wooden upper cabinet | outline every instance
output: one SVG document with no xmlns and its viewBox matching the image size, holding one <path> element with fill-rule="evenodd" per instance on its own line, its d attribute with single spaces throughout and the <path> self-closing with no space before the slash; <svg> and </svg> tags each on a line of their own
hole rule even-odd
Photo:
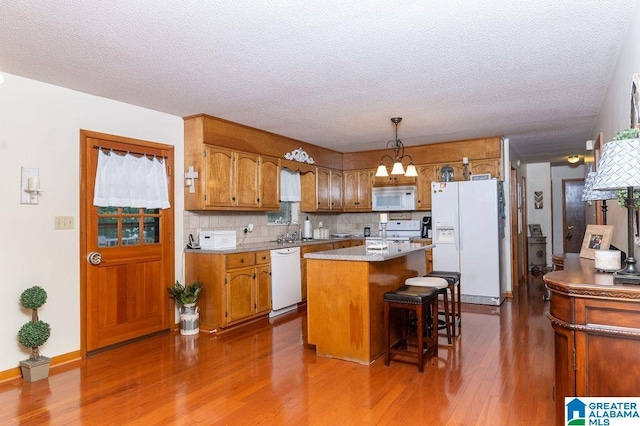
<svg viewBox="0 0 640 426">
<path fill-rule="evenodd" d="M 406 177 L 403 175 L 390 175 L 386 177 L 374 177 L 373 184 L 375 186 L 409 186 L 416 185 L 416 177 Z"/>
<path fill-rule="evenodd" d="M 205 187 L 204 208 L 225 209 L 231 208 L 246 210 L 256 210 L 279 209 L 279 159 L 268 157 L 262 157 L 254 154 L 234 151 L 214 146 L 205 145 L 204 152 L 204 165 L 206 177 Z"/>
<path fill-rule="evenodd" d="M 259 159 L 257 155 L 245 153 L 235 153 L 236 159 L 236 182 L 235 193 L 232 199 L 235 203 L 234 206 L 244 208 L 259 208 L 259 192 L 258 188 L 259 172 Z"/>
<path fill-rule="evenodd" d="M 371 210 L 371 190 L 374 171 L 372 170 L 352 170 L 343 172 L 343 208 L 346 210 Z"/>
<path fill-rule="evenodd" d="M 315 170 L 301 173 L 300 177 L 301 181 L 301 201 L 300 210 L 304 212 L 309 212 L 316 211 L 317 207 L 317 197 L 316 178 L 317 172 L 315 168 L 313 169 Z"/>
<path fill-rule="evenodd" d="M 265 209 L 280 210 L 280 159 L 271 157 L 263 157 L 260 158 L 259 173 L 259 202 L 261 207 Z"/>
<path fill-rule="evenodd" d="M 437 174 L 438 166 L 433 164 L 429 165 L 417 166 L 418 173 L 417 182 L 417 206 L 418 210 L 431 210 L 431 183 L 439 180 Z"/>
<path fill-rule="evenodd" d="M 337 170 L 331 170 L 330 175 L 331 175 L 330 182 L 330 209 L 343 209 L 342 191 L 342 187 L 343 183 L 342 180 L 343 176 L 341 171 Z"/>
<path fill-rule="evenodd" d="M 235 174 L 235 160 L 233 151 L 210 146 L 206 146 L 204 151 L 205 161 L 205 187 L 206 193 L 204 200 L 206 207 L 225 207 L 233 205 L 234 190 L 235 184 L 234 180 Z"/>
<path fill-rule="evenodd" d="M 475 160 L 470 163 L 470 169 L 472 174 L 485 174 L 487 173 L 491 175 L 491 178 L 496 178 L 500 180 L 502 178 L 501 173 L 501 163 L 500 159 L 485 159 L 483 160 Z"/>
<path fill-rule="evenodd" d="M 343 203 L 342 198 L 342 171 L 332 169 L 317 167 L 314 172 L 301 173 L 301 187 L 302 197 L 300 209 L 304 212 L 321 211 L 328 211 L 333 210 L 337 211 L 342 210 Z"/>
<path fill-rule="evenodd" d="M 330 190 L 331 170 L 323 168 L 317 168 L 316 181 L 317 195 L 316 193 L 317 203 L 317 210 L 329 210 L 331 207 L 330 194 Z"/>
</svg>

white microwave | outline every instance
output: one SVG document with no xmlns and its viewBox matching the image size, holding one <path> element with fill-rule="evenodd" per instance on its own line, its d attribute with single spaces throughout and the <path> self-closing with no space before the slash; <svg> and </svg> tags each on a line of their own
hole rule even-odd
<svg viewBox="0 0 640 426">
<path fill-rule="evenodd" d="M 372 187 L 372 211 L 411 211 L 416 210 L 416 198 L 417 186 L 389 186 L 385 187 Z"/>
</svg>

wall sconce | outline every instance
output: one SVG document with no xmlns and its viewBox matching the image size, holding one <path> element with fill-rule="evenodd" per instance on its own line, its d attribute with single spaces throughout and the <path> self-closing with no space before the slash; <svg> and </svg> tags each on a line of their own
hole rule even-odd
<svg viewBox="0 0 640 426">
<path fill-rule="evenodd" d="M 43 192 L 40 188 L 39 168 L 30 168 L 22 167 L 21 172 L 21 204 L 39 204 L 39 194 Z"/>
<path fill-rule="evenodd" d="M 195 193 L 195 179 L 198 178 L 198 172 L 195 171 L 193 166 L 189 166 L 188 170 L 185 174 L 185 186 L 190 188 L 189 189 L 190 194 L 191 193 Z"/>
<path fill-rule="evenodd" d="M 572 155 L 568 157 L 567 160 L 570 164 L 575 164 L 579 162 L 580 160 L 580 156 L 578 155 Z"/>
<path fill-rule="evenodd" d="M 390 118 L 395 126 L 395 140 L 388 141 L 386 147 L 394 150 L 394 154 L 393 157 L 389 155 L 383 155 L 381 159 L 375 175 L 377 177 L 386 177 L 390 175 L 384 163 L 384 159 L 387 158 L 391 159 L 393 163 L 391 175 L 403 175 L 407 177 L 417 177 L 418 175 L 417 170 L 410 155 L 404 155 L 404 144 L 397 138 L 398 125 L 402 119 L 401 117 Z M 406 173 L 402 161 L 405 157 L 409 159 L 409 165 L 407 166 Z"/>
</svg>

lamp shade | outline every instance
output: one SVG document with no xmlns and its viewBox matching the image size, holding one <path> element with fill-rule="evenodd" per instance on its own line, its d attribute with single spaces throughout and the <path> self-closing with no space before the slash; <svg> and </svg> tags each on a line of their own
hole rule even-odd
<svg viewBox="0 0 640 426">
<path fill-rule="evenodd" d="M 386 167 L 384 164 L 380 164 L 377 169 L 375 176 L 378 177 L 388 177 L 389 175 Z"/>
<path fill-rule="evenodd" d="M 640 187 L 640 139 L 613 140 L 604 144 L 601 157 L 598 166 L 592 189 L 597 190 L 622 190 L 631 187 Z"/>
<path fill-rule="evenodd" d="M 584 201 L 609 200 L 618 198 L 615 191 L 609 191 L 593 190 L 593 184 L 596 176 L 596 172 L 589 172 L 586 177 L 583 191 L 581 200 Z"/>
<path fill-rule="evenodd" d="M 412 163 L 408 165 L 407 168 L 405 175 L 407 177 L 418 177 L 417 169 L 413 163 Z"/>
<path fill-rule="evenodd" d="M 401 162 L 399 161 L 398 161 L 394 163 L 393 166 L 391 173 L 393 175 L 404 175 L 405 173 L 404 168 Z"/>
</svg>

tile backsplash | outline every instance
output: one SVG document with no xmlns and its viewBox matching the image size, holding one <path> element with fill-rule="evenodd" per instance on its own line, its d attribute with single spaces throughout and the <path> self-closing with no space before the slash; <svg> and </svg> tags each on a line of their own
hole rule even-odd
<svg viewBox="0 0 640 426">
<path fill-rule="evenodd" d="M 185 211 L 183 224 L 184 232 L 184 245 L 188 242 L 189 234 L 192 234 L 197 242 L 199 229 L 225 230 L 236 230 L 237 244 L 248 243 L 256 243 L 275 240 L 288 232 L 300 231 L 302 224 L 280 225 L 267 225 L 267 214 L 260 212 L 235 212 L 217 211 L 213 212 L 201 211 Z M 328 228 L 330 233 L 347 233 L 358 236 L 363 236 L 364 227 L 370 227 L 373 236 L 378 234 L 378 221 L 380 216 L 378 212 L 358 213 L 323 214 L 308 214 L 301 211 L 300 216 L 301 223 L 308 216 L 314 229 L 318 227 L 319 222 L 323 222 L 323 227 Z M 412 212 L 412 220 L 421 220 L 427 212 Z M 251 222 L 254 226 L 253 231 L 244 234 L 243 230 Z"/>
</svg>

